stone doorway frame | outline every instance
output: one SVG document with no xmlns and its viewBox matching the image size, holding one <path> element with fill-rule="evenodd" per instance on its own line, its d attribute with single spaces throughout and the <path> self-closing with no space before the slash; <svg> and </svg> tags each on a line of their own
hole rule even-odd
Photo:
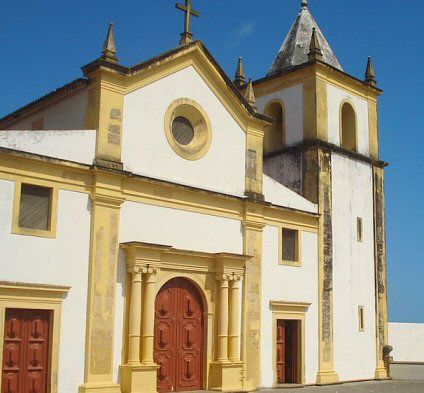
<svg viewBox="0 0 424 393">
<path fill-rule="evenodd" d="M 179 277 L 187 279 L 195 284 L 204 301 L 205 312 L 204 319 L 205 324 L 203 386 L 206 388 L 221 391 L 241 390 L 243 385 L 243 372 L 244 364 L 240 360 L 240 327 L 241 323 L 240 284 L 244 276 L 246 263 L 251 257 L 239 254 L 223 253 L 209 253 L 176 249 L 170 246 L 139 242 L 121 243 L 121 248 L 125 251 L 127 271 L 127 286 L 124 334 L 124 363 L 121 367 L 122 377 L 121 387 L 123 393 L 154 393 L 158 391 L 156 386 L 158 365 L 154 361 L 154 307 L 157 294 L 164 284 L 170 280 Z"/>
</svg>

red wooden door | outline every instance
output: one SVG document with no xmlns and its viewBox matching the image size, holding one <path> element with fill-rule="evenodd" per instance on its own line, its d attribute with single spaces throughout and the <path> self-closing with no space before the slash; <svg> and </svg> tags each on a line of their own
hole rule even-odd
<svg viewBox="0 0 424 393">
<path fill-rule="evenodd" d="M 299 374 L 298 369 L 299 355 L 299 321 L 285 320 L 277 320 L 277 326 L 276 361 L 277 379 L 278 383 L 282 384 L 299 383 Z"/>
<path fill-rule="evenodd" d="M 43 310 L 11 309 L 7 309 L 6 312 L 3 351 L 2 382 L 2 393 L 48 393 L 50 387 L 49 380 L 49 346 L 50 324 L 50 312 Z"/>
<path fill-rule="evenodd" d="M 160 392 L 202 390 L 203 340 L 203 312 L 202 301 L 196 287 L 185 279 L 178 278 L 170 281 L 162 288 L 157 296 L 155 306 L 155 362 L 161 367 L 158 371 L 158 389 Z"/>
</svg>

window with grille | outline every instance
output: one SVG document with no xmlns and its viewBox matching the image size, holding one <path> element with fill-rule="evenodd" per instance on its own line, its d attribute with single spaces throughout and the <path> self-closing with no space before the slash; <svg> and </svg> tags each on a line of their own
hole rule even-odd
<svg viewBox="0 0 424 393">
<path fill-rule="evenodd" d="M 299 253 L 298 249 L 299 243 L 299 233 L 297 230 L 285 228 L 282 228 L 282 260 L 290 262 L 299 262 Z"/>
<path fill-rule="evenodd" d="M 19 209 L 19 222 L 18 224 L 20 228 L 43 230 L 50 230 L 51 205 L 52 193 L 52 189 L 50 188 L 26 184 L 22 184 L 21 189 Z"/>
</svg>

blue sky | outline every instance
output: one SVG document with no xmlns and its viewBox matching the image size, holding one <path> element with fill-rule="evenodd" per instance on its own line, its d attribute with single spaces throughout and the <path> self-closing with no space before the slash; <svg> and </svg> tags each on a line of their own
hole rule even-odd
<svg viewBox="0 0 424 393">
<path fill-rule="evenodd" d="M 379 85 L 385 92 L 380 101 L 380 131 L 382 159 L 390 162 L 386 176 L 390 320 L 405 322 L 424 322 L 424 216 L 423 205 L 424 137 L 423 102 L 424 80 L 423 3 L 416 1 L 386 0 L 309 0 L 310 8 L 346 71 L 362 79 L 368 54 L 373 57 Z M 98 57 L 109 21 L 115 21 L 118 55 L 122 64 L 131 65 L 154 56 L 177 45 L 183 22 L 183 14 L 175 9 L 173 0 L 119 0 L 61 0 L 3 0 L 0 5 L 0 37 L 1 41 L 0 117 L 58 87 L 81 76 L 80 67 Z M 194 7 L 202 13 L 201 18 L 193 20 L 194 36 L 204 41 L 221 66 L 233 77 L 238 56 L 244 57 L 247 73 L 254 79 L 264 76 L 300 8 L 300 0 L 219 0 L 215 1 L 193 0 Z"/>
</svg>

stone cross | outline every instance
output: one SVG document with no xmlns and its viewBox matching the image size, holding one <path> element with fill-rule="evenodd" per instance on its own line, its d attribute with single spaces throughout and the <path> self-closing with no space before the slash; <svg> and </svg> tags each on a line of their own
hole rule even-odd
<svg viewBox="0 0 424 393">
<path fill-rule="evenodd" d="M 191 0 L 185 0 L 185 5 L 182 5 L 178 3 L 176 4 L 176 8 L 185 12 L 185 16 L 184 31 L 181 35 L 180 45 L 182 45 L 188 43 L 192 41 L 193 34 L 190 31 L 191 20 L 191 16 L 199 17 L 200 13 L 192 8 Z"/>
</svg>

